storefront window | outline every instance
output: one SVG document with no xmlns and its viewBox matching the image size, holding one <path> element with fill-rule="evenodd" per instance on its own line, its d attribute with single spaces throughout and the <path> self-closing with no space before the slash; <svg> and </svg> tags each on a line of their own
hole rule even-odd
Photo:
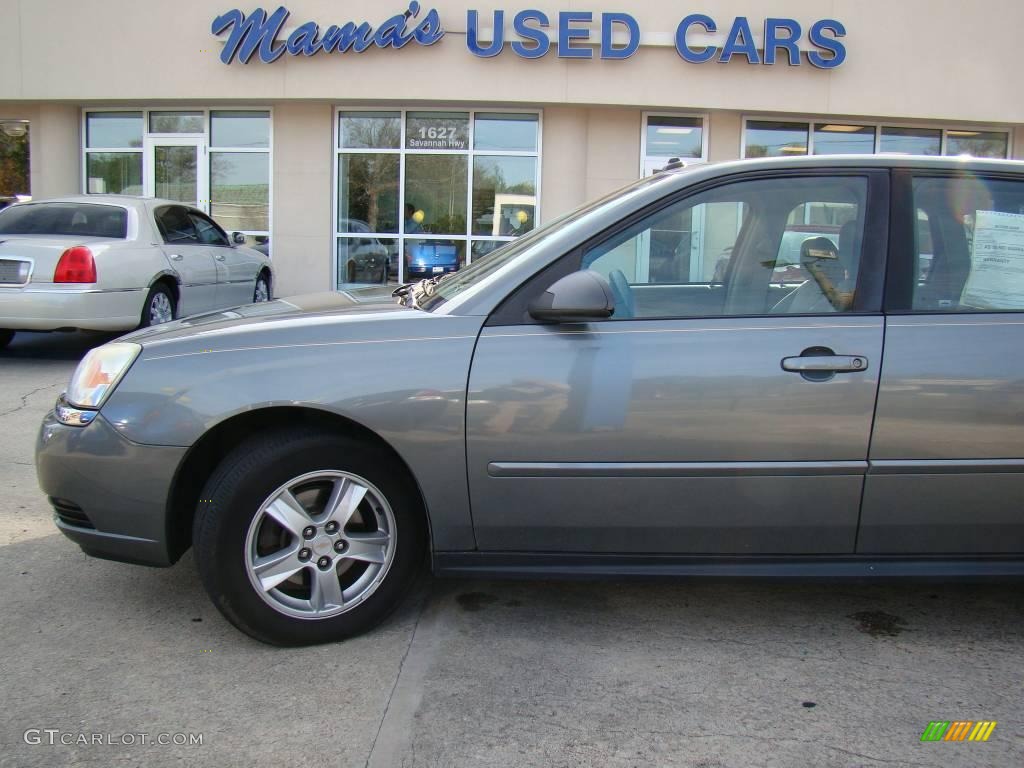
<svg viewBox="0 0 1024 768">
<path fill-rule="evenodd" d="M 271 119 L 270 110 L 107 110 L 84 113 L 84 190 L 90 194 L 152 195 L 196 206 L 208 213 L 227 231 L 244 233 L 248 243 L 270 253 Z"/>
<path fill-rule="evenodd" d="M 406 281 L 447 274 L 536 227 L 540 127 L 537 113 L 498 112 L 341 110 L 338 114 L 337 175 L 337 285 Z"/>
<path fill-rule="evenodd" d="M 450 112 L 411 112 L 407 115 L 406 138 L 406 148 L 417 150 L 468 150 L 469 118 L 468 113 Z"/>
<path fill-rule="evenodd" d="M 92 112 L 87 115 L 86 124 L 86 147 L 91 148 L 142 148 L 144 122 L 142 112 Z"/>
<path fill-rule="evenodd" d="M 781 121 L 746 120 L 744 136 L 744 158 L 802 155 L 809 152 L 815 155 L 840 154 L 873 154 L 876 150 L 883 153 L 893 153 L 923 155 L 969 155 L 977 157 L 1006 158 L 1009 150 L 1009 133 L 1004 131 L 874 125 L 853 125 L 830 122 L 809 123 Z"/>
<path fill-rule="evenodd" d="M 202 112 L 149 112 L 150 133 L 203 133 L 205 129 L 205 119 Z"/>
<path fill-rule="evenodd" d="M 466 231 L 467 211 L 467 157 L 463 155 L 417 155 L 406 156 L 405 183 L 405 233 L 412 234 L 464 235 Z"/>
<path fill-rule="evenodd" d="M 211 143 L 212 147 L 235 148 L 270 148 L 270 114 L 265 111 L 213 111 L 210 118 L 211 126 Z"/>
<path fill-rule="evenodd" d="M 745 157 L 751 158 L 807 155 L 808 151 L 808 124 L 802 123 L 755 121 L 748 121 L 745 138 Z"/>
<path fill-rule="evenodd" d="M 359 148 L 396 149 L 400 147 L 401 139 L 401 114 L 396 112 L 365 112 L 342 115 L 339 125 L 339 136 L 340 148 Z"/>
<path fill-rule="evenodd" d="M 871 126 L 866 126 L 835 124 L 815 125 L 813 144 L 815 155 L 842 154 L 873 154 L 875 150 L 875 128 Z"/>
<path fill-rule="evenodd" d="M 946 155 L 968 155 L 985 158 L 1007 158 L 1008 134 L 997 132 L 965 130 L 947 130 L 946 135 Z"/>
<path fill-rule="evenodd" d="M 942 132 L 938 129 L 930 129 L 882 126 L 881 131 L 879 152 L 935 156 L 941 154 Z"/>
<path fill-rule="evenodd" d="M 30 196 L 30 127 L 28 122 L 23 120 L 0 120 L 0 210 L 20 197 Z"/>
<path fill-rule="evenodd" d="M 536 152 L 538 148 L 539 127 L 536 115 L 526 114 L 476 113 L 474 128 L 474 149 L 479 150 L 497 150 L 531 152 Z"/>
<path fill-rule="evenodd" d="M 88 152 L 86 156 L 86 168 L 87 190 L 88 194 L 117 194 L 142 195 L 142 153 L 106 152 Z"/>
<path fill-rule="evenodd" d="M 339 178 L 338 232 L 365 231 L 397 234 L 399 230 L 399 154 L 345 154 L 340 157 Z"/>
<path fill-rule="evenodd" d="M 474 159 L 473 190 L 473 211 L 472 234 L 492 236 L 517 236 L 533 229 L 535 225 L 536 187 L 536 158 L 508 156 L 502 157 L 477 155 Z"/>
<path fill-rule="evenodd" d="M 699 118 L 651 115 L 647 117 L 645 155 L 666 158 L 695 159 L 703 157 L 703 120 Z"/>
<path fill-rule="evenodd" d="M 218 151 L 210 154 L 211 215 L 221 226 L 229 231 L 261 232 L 269 230 L 269 186 L 270 170 L 268 153 L 249 153 Z"/>
</svg>

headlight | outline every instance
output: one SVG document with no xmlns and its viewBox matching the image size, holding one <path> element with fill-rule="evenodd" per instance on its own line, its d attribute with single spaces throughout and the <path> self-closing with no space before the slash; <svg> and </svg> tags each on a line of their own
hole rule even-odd
<svg viewBox="0 0 1024 768">
<path fill-rule="evenodd" d="M 143 348 L 135 343 L 118 342 L 104 345 L 90 351 L 80 363 L 72 376 L 66 397 L 68 403 L 74 407 L 98 409 L 117 385 Z"/>
</svg>

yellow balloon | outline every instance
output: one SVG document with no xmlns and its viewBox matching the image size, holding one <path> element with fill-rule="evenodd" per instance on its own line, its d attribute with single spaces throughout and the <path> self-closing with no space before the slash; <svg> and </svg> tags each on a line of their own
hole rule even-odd
<svg viewBox="0 0 1024 768">
<path fill-rule="evenodd" d="M 425 217 L 424 211 L 420 210 L 416 210 L 412 216 L 413 221 L 417 223 L 422 223 Z"/>
<path fill-rule="evenodd" d="M 523 210 L 519 210 L 516 215 L 516 216 L 520 224 L 525 224 L 528 218 L 528 214 Z"/>
</svg>

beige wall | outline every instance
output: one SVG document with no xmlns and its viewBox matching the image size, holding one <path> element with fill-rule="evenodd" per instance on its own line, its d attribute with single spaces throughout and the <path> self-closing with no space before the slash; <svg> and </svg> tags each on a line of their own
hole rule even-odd
<svg viewBox="0 0 1024 768">
<path fill-rule="evenodd" d="M 332 287 L 332 168 L 334 161 L 332 146 L 332 106 L 327 104 L 284 103 L 275 105 L 273 119 L 272 255 L 277 281 L 274 291 L 279 296 L 326 290 Z"/>
<path fill-rule="evenodd" d="M 467 6 L 490 12 L 492 6 L 457 0 L 435 0 L 421 4 L 438 9 L 448 34 L 437 45 L 351 54 L 281 59 L 273 64 L 223 65 L 218 59 L 221 43 L 209 33 L 214 15 L 236 4 L 191 0 L 163 3 L 111 0 L 0 0 L 0 100 L 75 101 L 159 100 L 164 99 L 278 101 L 284 99 L 433 101 L 508 103 L 643 105 L 704 110 L 713 109 L 1024 124 L 1024 99 L 1018 98 L 1019 31 L 1024 24 L 1024 4 L 1018 0 L 976 0 L 967 16 L 961 0 L 779 0 L 767 9 L 762 0 L 708 0 L 699 7 L 726 26 L 738 15 L 748 15 L 756 30 L 768 13 L 795 17 L 806 27 L 824 15 L 839 19 L 847 26 L 848 61 L 838 69 L 749 65 L 742 61 L 696 65 L 683 62 L 670 43 L 679 19 L 694 8 L 673 0 L 648 0 L 642 4 L 624 4 L 619 0 L 572 1 L 543 0 L 506 8 L 536 7 L 553 15 L 570 6 L 595 11 L 628 9 L 637 17 L 647 42 L 629 61 L 563 60 L 551 53 L 539 60 L 526 61 L 506 50 L 494 59 L 478 59 L 466 50 L 464 32 Z M 405 4 L 338 3 L 334 0 L 289 0 L 290 27 L 311 19 L 324 25 L 365 19 L 377 24 Z"/>
</svg>

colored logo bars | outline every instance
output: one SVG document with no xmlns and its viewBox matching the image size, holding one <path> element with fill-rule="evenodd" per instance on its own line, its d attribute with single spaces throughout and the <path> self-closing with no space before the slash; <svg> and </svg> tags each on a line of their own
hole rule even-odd
<svg viewBox="0 0 1024 768">
<path fill-rule="evenodd" d="M 930 721 L 921 736 L 921 742 L 948 741 L 974 741 L 983 742 L 988 740 L 997 725 L 997 721 Z"/>
</svg>

